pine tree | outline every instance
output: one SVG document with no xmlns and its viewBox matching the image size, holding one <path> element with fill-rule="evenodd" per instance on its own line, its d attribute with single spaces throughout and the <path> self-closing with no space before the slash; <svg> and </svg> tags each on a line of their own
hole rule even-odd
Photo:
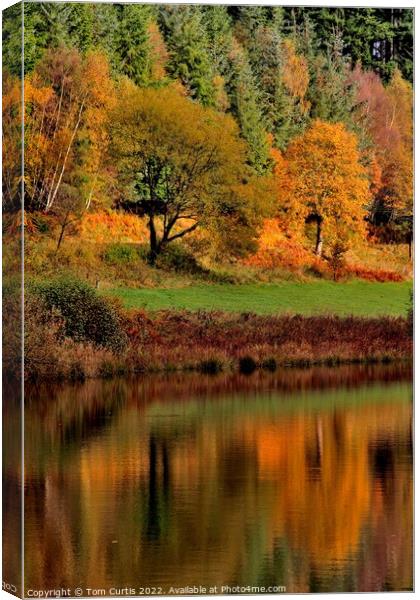
<svg viewBox="0 0 420 600">
<path fill-rule="evenodd" d="M 346 10 L 345 15 L 346 16 L 343 37 L 345 51 L 351 56 L 353 63 L 360 61 L 364 67 L 376 70 L 383 76 L 388 77 L 393 69 L 388 67 L 386 59 L 387 53 L 387 48 L 393 36 L 392 27 L 387 14 L 382 12 L 378 9 L 372 8 L 352 8 Z"/>
<path fill-rule="evenodd" d="M 276 98 L 277 112 L 277 118 L 275 132 L 275 139 L 277 147 L 284 149 L 287 145 L 290 139 L 302 132 L 306 126 L 308 122 L 310 102 L 307 98 L 310 75 L 308 63 L 304 55 L 296 51 L 295 42 L 291 39 L 287 39 L 282 43 L 281 56 L 281 79 Z"/>
<path fill-rule="evenodd" d="M 119 34 L 119 12 L 117 12 L 118 6 L 106 3 L 98 3 L 92 5 L 94 14 L 93 25 L 93 43 L 94 47 L 104 52 L 107 56 L 114 73 L 118 73 L 119 66 L 119 58 L 117 52 L 117 46 Z"/>
<path fill-rule="evenodd" d="M 137 84 L 140 85 L 147 83 L 149 75 L 148 71 L 149 59 L 149 49 L 147 29 L 151 14 L 149 5 L 125 4 L 123 5 L 115 5 L 118 15 L 119 26 L 116 35 L 114 62 L 116 64 L 118 71 L 126 75 Z"/>
<path fill-rule="evenodd" d="M 72 9 L 69 15 L 68 37 L 77 48 L 83 53 L 92 48 L 94 36 L 94 4 L 86 4 L 78 3 L 76 4 L 72 4 Z"/>
<path fill-rule="evenodd" d="M 226 5 L 206 5 L 202 7 L 202 21 L 205 27 L 207 35 L 209 55 L 210 55 L 214 73 L 226 76 L 229 64 L 229 54 L 231 49 L 232 41 L 231 19 L 228 13 Z"/>
<path fill-rule="evenodd" d="M 271 19 L 272 26 L 276 33 L 282 36 L 284 32 L 284 19 L 285 15 L 284 11 L 284 7 L 276 6 L 271 7 L 271 16 L 270 21 Z"/>
<path fill-rule="evenodd" d="M 281 109 L 279 105 L 279 92 L 281 85 L 281 66 L 282 56 L 280 35 L 274 28 L 266 26 L 260 26 L 255 32 L 254 38 L 249 51 L 250 65 L 255 78 L 258 83 L 261 94 L 261 108 L 269 131 L 274 132 L 277 126 L 280 115 Z"/>
<path fill-rule="evenodd" d="M 231 55 L 231 77 L 228 88 L 233 112 L 239 123 L 242 135 L 249 145 L 249 155 L 250 163 L 258 173 L 264 172 L 270 163 L 269 148 L 264 119 L 260 105 L 260 96 L 246 52 L 235 39 Z"/>
<path fill-rule="evenodd" d="M 3 70 L 13 75 L 21 76 L 21 63 L 22 23 L 22 4 L 16 4 L 4 10 L 3 15 L 2 38 L 2 62 Z M 28 43 L 28 52 L 31 53 L 31 49 L 33 45 Z M 34 61 L 31 54 L 31 62 Z"/>
<path fill-rule="evenodd" d="M 234 34 L 238 41 L 247 49 L 249 49 L 253 41 L 255 33 L 261 27 L 265 26 L 269 22 L 270 16 L 270 7 L 260 6 L 240 6 L 238 7 L 230 7 L 234 10 L 235 18 L 235 25 Z"/>
<path fill-rule="evenodd" d="M 351 113 L 356 102 L 354 86 L 350 79 L 350 60 L 343 55 L 343 44 L 340 34 L 332 38 L 325 54 L 318 54 L 314 63 L 315 77 L 310 94 L 311 100 L 311 117 L 335 123 L 343 121 L 351 130 L 354 124 Z"/>
<path fill-rule="evenodd" d="M 213 105 L 215 98 L 215 92 L 212 79 L 213 75 L 210 57 L 208 51 L 208 41 L 205 27 L 202 21 L 200 7 L 189 5 L 170 5 L 162 7 L 159 15 L 161 27 L 169 53 L 168 71 L 171 76 L 180 80 L 192 97 L 198 100 L 204 105 Z"/>
</svg>

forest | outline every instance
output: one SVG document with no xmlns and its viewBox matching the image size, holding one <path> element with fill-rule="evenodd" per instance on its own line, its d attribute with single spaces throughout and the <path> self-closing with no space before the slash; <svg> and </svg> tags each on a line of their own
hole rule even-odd
<svg viewBox="0 0 420 600">
<path fill-rule="evenodd" d="M 311 282 L 337 285 L 319 292 L 319 302 L 348 282 L 360 281 L 361 299 L 368 281 L 376 293 L 374 315 L 406 313 L 407 286 L 412 278 L 413 162 L 413 10 L 405 9 L 152 4 L 24 3 L 24 74 L 20 58 L 21 4 L 6 10 L 3 19 L 3 202 L 5 239 L 13 239 L 19 226 L 23 193 L 25 237 L 25 268 L 31 285 L 51 309 L 68 310 L 64 289 L 77 289 L 83 298 L 117 296 L 129 306 L 150 308 L 142 291 L 155 290 L 160 303 L 164 289 L 174 289 L 167 308 L 175 308 L 176 291 L 203 285 L 216 300 L 223 287 L 257 286 L 290 282 L 303 287 Z M 90 321 L 76 336 L 67 320 L 65 337 L 92 342 L 97 332 Z M 401 308 L 393 312 L 379 304 L 392 283 L 395 296 L 402 293 Z M 363 342 L 358 337 L 357 350 L 343 352 L 352 361 L 362 354 Z M 21 169 L 21 119 L 24 123 L 24 160 L 23 189 Z M 249 304 L 238 300 L 237 312 L 249 310 Z M 13 244 L 4 251 L 13 263 Z M 154 329 L 145 316 L 142 328 Z M 352 314 L 351 299 L 343 314 Z M 191 308 L 189 298 L 180 308 Z M 222 298 L 216 308 L 225 309 Z"/>
</svg>

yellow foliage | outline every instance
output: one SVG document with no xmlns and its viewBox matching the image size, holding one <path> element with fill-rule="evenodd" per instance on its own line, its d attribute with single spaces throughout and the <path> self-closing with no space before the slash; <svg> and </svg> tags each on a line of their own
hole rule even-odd
<svg viewBox="0 0 420 600">
<path fill-rule="evenodd" d="M 304 99 L 309 83 L 309 71 L 307 61 L 305 57 L 296 53 L 295 45 L 292 40 L 286 39 L 283 43 L 283 50 L 285 58 L 282 73 L 282 79 L 284 84 L 292 97 L 299 101 L 302 113 L 306 113 L 310 107 L 310 103 Z"/>
<path fill-rule="evenodd" d="M 354 234 L 363 235 L 365 229 L 364 218 L 370 200 L 368 174 L 366 169 L 361 165 L 356 136 L 345 129 L 342 123 L 332 124 L 316 119 L 303 135 L 295 138 L 288 147 L 285 158 L 287 162 L 287 176 L 291 178 L 291 182 L 287 188 L 291 194 L 282 201 L 292 220 L 298 218 L 302 227 L 304 219 L 314 215 L 322 222 L 323 237 L 331 244 L 347 240 Z"/>
</svg>

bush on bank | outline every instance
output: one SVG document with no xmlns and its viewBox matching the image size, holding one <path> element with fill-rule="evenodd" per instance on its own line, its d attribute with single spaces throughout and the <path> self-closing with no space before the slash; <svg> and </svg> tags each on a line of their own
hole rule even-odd
<svg viewBox="0 0 420 600">
<path fill-rule="evenodd" d="M 25 374 L 27 378 L 81 380 L 88 377 L 110 377 L 126 373 L 186 370 L 195 370 L 207 375 L 227 371 L 250 373 L 256 369 L 273 370 L 282 366 L 336 365 L 346 363 L 386 362 L 412 359 L 412 338 L 407 319 L 388 317 L 374 318 L 323 316 L 310 317 L 285 315 L 279 316 L 199 311 L 195 312 L 167 310 L 151 313 L 140 310 L 128 311 L 102 297 L 88 284 L 72 279 L 58 279 L 47 283 L 29 286 L 25 298 Z M 20 372 L 20 296 L 19 285 L 3 294 L 5 321 L 4 367 L 6 371 L 18 376 Z"/>
<path fill-rule="evenodd" d="M 63 319 L 63 335 L 77 342 L 87 342 L 99 347 L 118 352 L 125 347 L 127 340 L 121 321 L 121 316 L 116 305 L 109 300 L 98 295 L 95 289 L 87 283 L 74 278 L 63 277 L 33 286 L 33 293 L 40 296 L 48 311 L 57 311 Z"/>
</svg>

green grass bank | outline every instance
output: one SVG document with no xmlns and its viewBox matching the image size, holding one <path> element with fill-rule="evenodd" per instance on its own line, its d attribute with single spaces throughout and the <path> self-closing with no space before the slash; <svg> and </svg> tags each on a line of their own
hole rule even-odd
<svg viewBox="0 0 420 600">
<path fill-rule="evenodd" d="M 263 315 L 286 314 L 318 315 L 329 314 L 340 316 L 402 316 L 407 314 L 409 302 L 409 292 L 412 287 L 412 282 L 390 283 L 369 282 L 356 280 L 344 283 L 338 283 L 321 280 L 309 283 L 287 282 L 277 284 L 209 285 L 195 285 L 179 288 L 140 288 L 136 289 L 126 288 L 117 288 L 104 291 L 104 293 L 120 298 L 126 308 L 143 308 L 149 311 L 165 309 L 208 310 L 217 310 L 231 312 L 250 312 Z"/>
</svg>

